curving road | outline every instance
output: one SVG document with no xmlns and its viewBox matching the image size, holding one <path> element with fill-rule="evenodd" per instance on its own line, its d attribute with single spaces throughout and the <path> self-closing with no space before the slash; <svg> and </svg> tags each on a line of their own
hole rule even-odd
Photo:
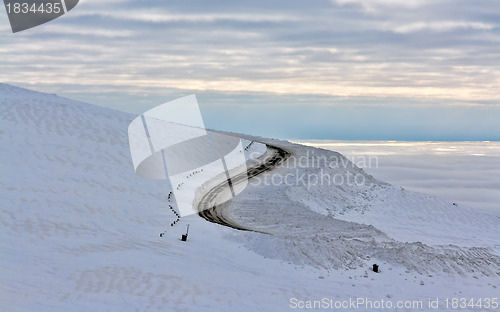
<svg viewBox="0 0 500 312">
<path fill-rule="evenodd" d="M 253 229 L 247 228 L 224 217 L 224 210 L 227 209 L 227 205 L 209 207 L 214 200 L 227 186 L 227 182 L 225 180 L 224 182 L 216 186 L 207 192 L 202 198 L 198 206 L 198 215 L 210 222 L 219 224 L 240 230 L 249 231 L 254 231 Z M 231 179 L 232 184 L 234 185 L 251 178 L 271 169 L 282 162 L 290 156 L 290 152 L 276 146 L 267 145 L 267 148 L 274 151 L 274 156 L 266 158 L 265 162 L 257 166 L 248 168 L 247 171 L 236 176 Z"/>
</svg>

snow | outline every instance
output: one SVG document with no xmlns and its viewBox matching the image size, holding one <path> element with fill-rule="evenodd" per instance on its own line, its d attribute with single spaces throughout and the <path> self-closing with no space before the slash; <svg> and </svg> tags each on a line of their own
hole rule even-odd
<svg viewBox="0 0 500 312">
<path fill-rule="evenodd" d="M 266 145 L 211 131 L 205 129 L 195 95 L 185 97 L 165 103 L 154 108 L 135 118 L 128 127 L 129 143 L 134 169 L 139 176 L 149 179 L 169 180 L 171 190 L 167 198 L 174 210 L 181 216 L 187 216 L 198 212 L 198 205 L 194 202 L 197 189 L 207 182 L 217 181 L 219 183 L 247 171 L 246 163 L 256 160 L 266 152 Z M 247 184 L 239 183 L 238 188 L 230 187 L 231 193 L 224 201 L 231 199 L 233 194 L 238 195 Z"/>
<path fill-rule="evenodd" d="M 230 218 L 268 234 L 240 231 L 208 222 L 196 215 L 184 216 L 176 226 L 169 225 L 176 218 L 169 210 L 166 196 L 171 189 L 166 181 L 143 179 L 135 174 L 129 150 L 127 128 L 136 116 L 0 83 L 1 123 L 0 130 L 2 155 L 0 189 L 1 270 L 0 309 L 6 311 L 292 311 L 294 298 L 303 302 L 330 298 L 336 300 L 367 298 L 371 300 L 422 300 L 425 311 L 430 298 L 440 297 L 440 310 L 446 311 L 443 299 L 456 297 L 479 298 L 498 297 L 500 257 L 500 218 L 461 205 L 456 206 L 431 196 L 410 192 L 377 180 L 358 168 L 350 166 L 280 167 L 268 173 L 278 176 L 285 174 L 318 174 L 322 169 L 329 174 L 363 176 L 367 182 L 362 185 L 265 185 L 264 177 L 251 179 L 240 195 L 222 205 Z M 297 156 L 315 153 L 345 159 L 340 154 L 281 141 L 243 136 L 248 141 L 256 140 L 280 146 Z M 190 227 L 188 242 L 179 241 L 188 223 Z M 373 263 L 380 264 L 381 273 L 369 271 Z M 361 306 L 355 311 L 368 311 L 373 309 Z M 486 309 L 467 308 L 476 311 Z"/>
</svg>

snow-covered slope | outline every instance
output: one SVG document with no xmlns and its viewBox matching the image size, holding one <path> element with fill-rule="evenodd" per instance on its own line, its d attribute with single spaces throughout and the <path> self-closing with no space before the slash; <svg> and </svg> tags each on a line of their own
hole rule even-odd
<svg viewBox="0 0 500 312">
<path fill-rule="evenodd" d="M 297 263 L 329 268 L 350 268 L 363 266 L 364 261 L 376 258 L 394 266 L 401 265 L 408 269 L 422 273 L 453 272 L 460 274 L 467 272 L 481 272 L 487 275 L 496 276 L 500 267 L 498 253 L 500 245 L 500 218 L 474 209 L 453 204 L 428 195 L 407 191 L 377 180 L 354 165 L 343 156 L 334 152 L 270 140 L 263 141 L 285 148 L 292 153 L 291 157 L 278 168 L 257 178 L 242 194 L 226 205 L 226 216 L 238 223 L 247 225 L 256 230 L 273 234 L 260 237 L 249 235 L 249 246 L 258 253 L 274 258 L 290 260 Z M 294 246 L 277 250 L 273 246 Z M 288 176 L 288 184 L 284 180 Z"/>
<path fill-rule="evenodd" d="M 425 195 L 407 192 L 376 180 L 355 167 L 283 166 L 269 173 L 278 175 L 312 173 L 322 169 L 334 173 L 363 175 L 368 183 L 358 186 L 265 185 L 263 180 L 252 179 L 246 190 L 223 207 L 230 218 L 271 234 L 238 231 L 205 221 L 196 215 L 183 218 L 176 226 L 170 228 L 170 222 L 176 218 L 169 212 L 166 197 L 169 191 L 167 182 L 146 180 L 134 175 L 128 144 L 127 127 L 136 116 L 0 83 L 0 137 L 1 141 L 0 218 L 1 247 L 0 264 L 0 311 L 288 311 L 300 300 L 367 298 L 371 300 L 421 300 L 425 306 L 429 298 L 478 297 L 498 297 L 500 219 L 465 207 L 456 206 Z M 335 153 L 273 140 L 263 140 L 289 150 L 297 157 L 305 154 L 311 160 L 312 154 L 343 157 Z M 178 240 L 189 222 L 191 226 L 188 242 Z M 380 275 L 368 270 L 374 261 L 382 265 Z M 371 310 L 365 306 L 358 306 L 358 311 Z"/>
</svg>

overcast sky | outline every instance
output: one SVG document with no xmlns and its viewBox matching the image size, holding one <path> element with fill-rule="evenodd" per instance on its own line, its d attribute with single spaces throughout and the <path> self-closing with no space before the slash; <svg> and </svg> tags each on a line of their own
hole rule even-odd
<svg viewBox="0 0 500 312">
<path fill-rule="evenodd" d="M 15 34 L 11 32 L 5 10 L 0 10 L 0 81 L 134 113 L 140 113 L 154 106 L 183 95 L 196 93 L 208 127 L 271 137 L 295 139 L 474 140 L 500 140 L 500 1 L 377 0 L 371 1 L 350 0 L 198 1 L 81 0 L 79 5 L 62 17 L 40 26 Z"/>
</svg>

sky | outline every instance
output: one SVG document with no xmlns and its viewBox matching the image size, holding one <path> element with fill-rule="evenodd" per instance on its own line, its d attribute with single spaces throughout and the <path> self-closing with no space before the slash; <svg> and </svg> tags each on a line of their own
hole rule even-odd
<svg viewBox="0 0 500 312">
<path fill-rule="evenodd" d="M 60 18 L 34 28 L 12 34 L 5 9 L 0 9 L 0 81 L 7 83 L 137 114 L 175 98 L 191 94 L 197 95 L 207 127 L 262 136 L 289 139 L 396 140 L 500 140 L 500 26 L 500 1 L 375 0 L 371 1 L 352 0 L 194 1 L 82 0 L 74 9 Z"/>
</svg>

